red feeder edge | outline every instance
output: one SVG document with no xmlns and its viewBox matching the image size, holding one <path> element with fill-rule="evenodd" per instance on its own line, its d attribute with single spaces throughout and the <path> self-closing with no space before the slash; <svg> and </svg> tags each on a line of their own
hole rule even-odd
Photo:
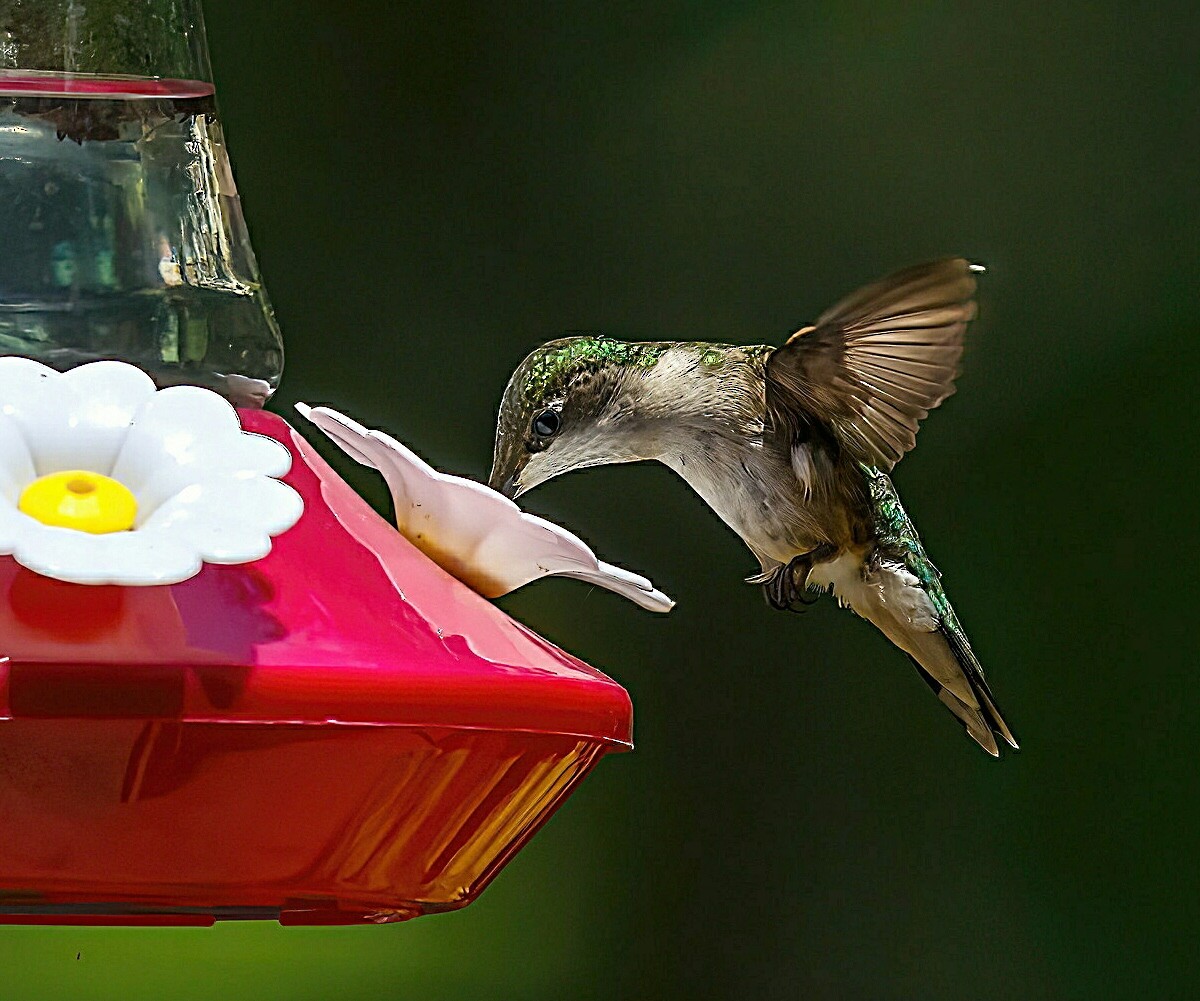
<svg viewBox="0 0 1200 1001">
<path fill-rule="evenodd" d="M 290 449 L 293 467 L 284 479 L 304 497 L 305 513 L 262 560 L 238 566 L 207 566 L 188 582 L 158 587 L 94 587 L 57 582 L 0 559 L 0 923 L 207 925 L 220 918 L 275 918 L 285 925 L 388 922 L 461 907 L 472 901 L 607 752 L 631 748 L 632 706 L 623 687 L 535 634 L 437 567 L 372 510 L 281 417 L 263 411 L 241 410 L 243 430 L 269 436 Z"/>
</svg>

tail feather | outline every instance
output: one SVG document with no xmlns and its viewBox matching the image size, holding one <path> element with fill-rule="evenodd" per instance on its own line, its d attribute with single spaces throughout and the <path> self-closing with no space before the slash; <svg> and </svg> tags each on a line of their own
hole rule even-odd
<svg viewBox="0 0 1200 1001">
<path fill-rule="evenodd" d="M 870 621 L 909 656 L 938 698 L 963 725 L 968 735 L 992 756 L 999 756 L 997 737 L 1015 749 L 1019 746 L 998 707 L 975 656 L 942 587 L 939 572 L 928 558 L 889 478 L 877 470 L 863 466 L 869 485 L 876 526 L 877 545 L 863 554 L 842 553 L 834 560 L 814 567 L 806 582 L 811 586 L 834 590 L 842 603 Z"/>
<path fill-rule="evenodd" d="M 1000 754 L 993 732 L 979 711 L 970 709 L 952 695 L 943 690 L 938 699 L 962 722 L 968 735 L 974 740 L 990 755 L 998 758 Z"/>
<path fill-rule="evenodd" d="M 981 674 L 973 676 L 965 669 L 960 672 L 959 679 L 968 682 L 970 694 L 969 699 L 965 700 L 939 681 L 922 662 L 910 654 L 909 658 L 917 669 L 919 674 L 946 708 L 961 722 L 968 735 L 993 757 L 1000 757 L 1000 751 L 996 738 L 999 737 L 1013 749 L 1017 749 L 1018 745 L 1002 716 L 988 687 Z M 955 644 L 949 642 L 952 651 Z"/>
<path fill-rule="evenodd" d="M 946 708 L 960 720 L 969 736 L 991 755 L 999 757 L 998 737 L 1015 749 L 1018 745 L 998 708 L 980 667 L 955 619 L 951 624 L 940 618 L 928 632 L 922 619 L 896 615 L 896 602 L 892 601 L 879 606 L 856 609 L 886 634 L 889 639 L 907 653 L 923 678 Z M 909 597 L 918 600 L 932 601 L 912 575 L 900 570 L 910 589 Z M 885 565 L 878 573 L 885 574 L 889 572 Z"/>
<path fill-rule="evenodd" d="M 941 630 L 962 672 L 971 686 L 992 730 L 1014 749 L 1018 749 L 1019 745 L 1003 717 L 984 676 L 982 668 L 970 647 L 954 612 L 947 600 L 948 620 Z"/>
<path fill-rule="evenodd" d="M 923 679 L 927 681 L 939 699 L 962 724 L 969 736 L 993 757 L 999 757 L 999 748 L 992 729 L 985 718 L 980 708 L 972 708 L 947 689 L 943 688 L 927 674 L 916 659 L 910 658 Z"/>
</svg>

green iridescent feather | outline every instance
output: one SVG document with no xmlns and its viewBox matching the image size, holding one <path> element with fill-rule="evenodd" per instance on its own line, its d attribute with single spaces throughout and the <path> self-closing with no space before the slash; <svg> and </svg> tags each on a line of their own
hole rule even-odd
<svg viewBox="0 0 1200 1001">
<path fill-rule="evenodd" d="M 553 343 L 531 356 L 524 378 L 525 396 L 529 401 L 542 401 L 565 393 L 573 383 L 609 366 L 652 368 L 670 345 L 665 343 L 627 342 L 600 335 L 584 335 Z"/>
<path fill-rule="evenodd" d="M 914 525 L 904 509 L 890 477 L 876 468 L 860 465 L 869 486 L 872 509 L 880 549 L 902 558 L 906 567 L 917 577 L 938 613 L 942 628 L 952 640 L 952 645 L 968 657 L 975 668 L 979 670 L 979 664 L 970 648 L 967 638 L 942 587 L 940 573 L 925 552 Z"/>
</svg>

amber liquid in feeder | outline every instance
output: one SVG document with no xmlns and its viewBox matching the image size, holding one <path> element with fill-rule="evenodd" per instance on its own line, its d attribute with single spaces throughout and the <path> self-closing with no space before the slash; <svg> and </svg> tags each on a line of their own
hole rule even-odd
<svg viewBox="0 0 1200 1001">
<path fill-rule="evenodd" d="M 73 77 L 0 71 L 0 354 L 26 355 L 61 370 L 95 359 L 116 358 L 141 366 L 162 385 L 189 383 L 217 389 L 238 405 L 261 406 L 278 383 L 283 361 L 282 342 L 262 285 L 234 183 L 210 84 L 191 81 Z"/>
</svg>

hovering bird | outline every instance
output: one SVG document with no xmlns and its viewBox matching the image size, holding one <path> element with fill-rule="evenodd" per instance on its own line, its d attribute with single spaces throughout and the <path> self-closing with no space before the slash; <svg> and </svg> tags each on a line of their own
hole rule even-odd
<svg viewBox="0 0 1200 1001">
<path fill-rule="evenodd" d="M 658 460 L 679 474 L 755 554 L 762 570 L 748 581 L 762 585 L 770 605 L 784 610 L 812 600 L 809 593 L 830 592 L 907 654 L 938 697 L 986 752 L 999 757 L 997 738 L 1018 747 L 987 685 L 984 674 L 887 473 L 914 444 L 919 422 L 954 391 L 966 327 L 975 314 L 976 273 L 984 269 L 963 259 L 946 259 L 910 267 L 857 290 L 777 347 L 685 342 L 627 342 L 600 335 L 573 336 L 551 342 L 527 355 L 508 383 L 499 412 L 490 485 L 512 498 L 561 473 L 603 464 Z"/>
</svg>

